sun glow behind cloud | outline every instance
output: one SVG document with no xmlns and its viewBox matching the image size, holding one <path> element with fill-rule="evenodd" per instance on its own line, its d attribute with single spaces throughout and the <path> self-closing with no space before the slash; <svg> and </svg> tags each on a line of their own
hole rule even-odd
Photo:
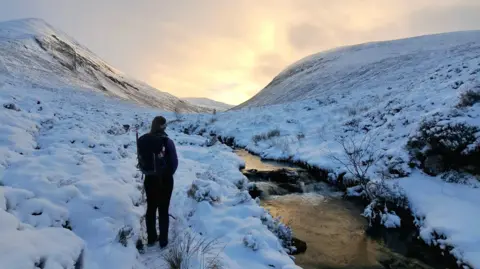
<svg viewBox="0 0 480 269">
<path fill-rule="evenodd" d="M 480 0 L 337 0 L 264 0 L 260 1 L 246 0 L 229 1 L 213 0 L 183 0 L 179 1 L 159 0 L 147 0 L 143 1 L 111 0 L 99 1 L 93 0 L 73 1 L 47 0 L 41 1 L 17 0 L 3 2 L 0 11 L 0 19 L 4 20 L 25 17 L 40 17 L 70 34 L 119 69 L 160 89 L 181 97 L 206 97 L 233 104 L 241 103 L 259 91 L 287 66 L 307 55 L 338 46 L 378 40 L 385 40 L 423 34 L 480 28 Z"/>
</svg>

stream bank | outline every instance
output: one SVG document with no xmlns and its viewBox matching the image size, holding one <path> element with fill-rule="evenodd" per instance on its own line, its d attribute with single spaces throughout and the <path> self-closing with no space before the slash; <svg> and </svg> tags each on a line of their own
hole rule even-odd
<svg viewBox="0 0 480 269">
<path fill-rule="evenodd" d="M 369 201 L 356 197 L 345 197 L 345 189 L 350 186 L 344 182 L 342 173 L 336 179 L 329 179 L 329 171 L 300 161 L 284 160 L 270 160 L 260 159 L 255 152 L 250 152 L 236 144 L 235 138 L 218 136 L 211 132 L 208 136 L 234 149 L 247 163 L 249 158 L 245 159 L 247 154 L 257 159 L 254 163 L 263 164 L 280 169 L 296 167 L 302 169 L 315 179 L 316 183 L 326 183 L 328 187 L 333 187 L 339 195 L 344 198 L 336 197 L 349 205 L 343 204 L 343 208 L 356 209 L 350 213 L 358 222 L 363 222 L 361 230 L 369 240 L 380 243 L 380 249 L 387 250 L 388 255 L 378 258 L 374 265 L 368 265 L 364 266 L 343 264 L 329 265 L 322 262 L 315 264 L 301 261 L 302 255 L 297 256 L 298 264 L 305 268 L 430 268 L 472 268 L 458 261 L 450 252 L 450 246 L 443 249 L 436 245 L 429 245 L 419 237 L 419 229 L 410 209 L 396 206 L 395 204 L 389 205 L 389 209 L 395 211 L 401 219 L 401 228 L 393 229 L 387 229 L 377 221 L 370 226 L 361 214 Z M 258 173 L 259 169 L 246 166 L 244 170 L 246 176 L 252 181 L 258 180 L 269 187 L 279 189 L 271 182 L 262 181 L 258 179 L 266 176 L 262 172 Z M 207 132 L 203 129 L 199 130 L 194 127 L 183 128 L 183 133 L 203 135 Z M 263 198 L 262 204 L 274 212 L 274 203 L 268 202 L 274 196 L 267 199 Z M 297 236 L 301 228 L 297 226 L 294 221 L 291 226 Z M 309 247 L 304 256 L 313 255 L 313 248 Z M 350 248 L 350 244 L 346 244 L 338 249 Z M 298 206 L 294 203 L 291 207 L 297 211 Z M 318 210 L 312 210 L 311 212 L 314 216 Z M 291 220 L 284 217 L 284 221 L 288 223 Z M 307 244 L 313 239 L 308 236 Z M 436 237 L 441 239 L 442 235 Z M 261 195 L 260 191 L 256 195 Z M 277 208 L 278 212 L 282 208 Z M 342 258 L 347 261 L 350 259 Z"/>
<path fill-rule="evenodd" d="M 366 201 L 359 199 L 351 200 L 343 199 L 344 192 L 320 180 L 316 174 L 294 165 L 262 159 L 246 151 L 236 149 L 236 153 L 245 160 L 246 166 L 242 172 L 258 187 L 257 194 L 261 199 L 261 204 L 275 216 L 281 216 L 284 222 L 292 228 L 295 236 L 307 242 L 307 251 L 303 254 L 296 255 L 296 263 L 303 268 L 412 268 L 458 268 L 455 259 L 439 254 L 437 249 L 428 246 L 418 238 L 418 233 L 413 223 L 413 218 L 408 210 L 401 211 L 402 219 L 402 228 L 396 229 L 387 229 L 380 225 L 369 226 L 367 220 L 361 215 Z M 404 226 L 403 223 L 412 223 Z"/>
</svg>

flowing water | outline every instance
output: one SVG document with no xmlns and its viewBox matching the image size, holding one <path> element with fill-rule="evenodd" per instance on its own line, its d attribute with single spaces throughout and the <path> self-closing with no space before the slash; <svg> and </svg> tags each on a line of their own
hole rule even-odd
<svg viewBox="0 0 480 269">
<path fill-rule="evenodd" d="M 306 269 L 329 268 L 432 268 L 413 259 L 405 257 L 397 251 L 393 251 L 391 246 L 387 247 L 384 239 L 373 239 L 365 233 L 368 223 L 362 215 L 362 207 L 342 198 L 342 193 L 336 191 L 327 185 L 322 183 L 315 188 L 315 192 L 271 196 L 263 197 L 262 206 L 269 209 L 273 216 L 281 216 L 284 222 L 290 224 L 296 237 L 307 243 L 307 251 L 302 254 L 296 255 L 296 264 Z M 238 150 L 237 154 L 245 160 L 246 164 L 245 170 L 254 169 L 260 171 L 270 171 L 283 168 L 294 169 L 299 169 L 282 163 L 262 161 L 259 157 L 250 154 L 243 150 Z M 396 249 L 409 248 L 401 243 L 396 242 Z M 264 183 L 270 187 L 273 183 Z M 264 189 L 268 192 L 268 188 Z"/>
</svg>

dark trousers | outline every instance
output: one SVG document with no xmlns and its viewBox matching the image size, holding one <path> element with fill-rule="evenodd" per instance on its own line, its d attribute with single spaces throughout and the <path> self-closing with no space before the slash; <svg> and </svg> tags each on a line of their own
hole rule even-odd
<svg viewBox="0 0 480 269">
<path fill-rule="evenodd" d="M 173 177 L 168 177 L 146 176 L 144 183 L 147 201 L 146 224 L 149 245 L 159 239 L 161 247 L 167 245 L 168 241 L 169 219 L 169 209 L 170 201 L 173 189 Z M 156 215 L 158 209 L 158 217 L 160 233 L 160 236 L 157 235 L 156 222 Z"/>
</svg>

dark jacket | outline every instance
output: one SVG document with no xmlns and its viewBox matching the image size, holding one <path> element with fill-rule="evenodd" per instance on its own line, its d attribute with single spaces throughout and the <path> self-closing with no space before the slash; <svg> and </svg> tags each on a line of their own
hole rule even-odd
<svg viewBox="0 0 480 269">
<path fill-rule="evenodd" d="M 153 133 L 155 134 L 149 133 L 143 135 L 138 139 L 137 144 L 138 150 L 138 154 L 144 158 L 146 163 L 149 164 L 153 163 L 153 153 L 159 153 L 163 145 L 165 145 L 165 153 L 167 164 L 167 168 L 166 175 L 170 176 L 174 175 L 177 169 L 178 165 L 178 160 L 176 150 L 174 143 L 168 136 L 165 132 Z"/>
</svg>

